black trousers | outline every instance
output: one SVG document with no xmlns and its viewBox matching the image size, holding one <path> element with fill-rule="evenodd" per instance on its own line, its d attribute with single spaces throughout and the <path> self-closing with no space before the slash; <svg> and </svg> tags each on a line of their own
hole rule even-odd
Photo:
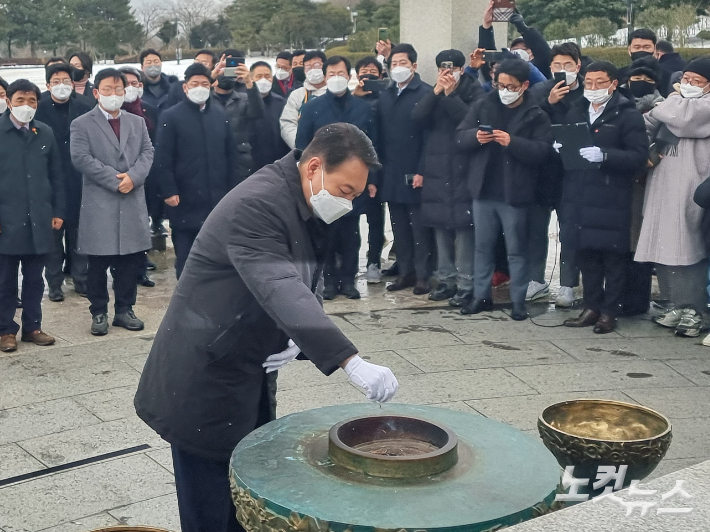
<svg viewBox="0 0 710 532">
<path fill-rule="evenodd" d="M 577 250 L 576 257 L 582 275 L 584 307 L 595 312 L 609 315 L 613 317 L 619 315 L 626 282 L 628 262 L 628 253 L 622 253 L 605 250 L 588 250 Z"/>
<path fill-rule="evenodd" d="M 634 253 L 630 253 L 627 258 L 626 275 L 626 279 L 624 291 L 622 298 L 622 314 L 627 316 L 644 314 L 649 311 L 651 299 L 653 263 L 641 263 L 633 261 Z"/>
<path fill-rule="evenodd" d="M 165 216 L 165 204 L 163 198 L 160 197 L 160 189 L 157 177 L 151 170 L 146 180 L 144 188 L 148 213 L 153 223 L 161 222 Z"/>
<path fill-rule="evenodd" d="M 172 445 L 172 454 L 181 526 L 182 532 L 245 532 L 236 519 L 236 509 L 231 499 L 229 480 L 228 476 L 229 462 L 212 461 L 184 451 Z"/>
<path fill-rule="evenodd" d="M 89 266 L 87 288 L 87 293 L 90 304 L 90 311 L 93 316 L 108 313 L 109 294 L 107 286 L 107 268 L 112 268 L 114 272 L 113 285 L 115 300 L 114 305 L 116 314 L 127 313 L 135 305 L 137 292 L 137 273 L 141 262 L 144 258 L 144 252 L 125 255 L 97 256 L 88 256 Z"/>
<path fill-rule="evenodd" d="M 397 262 L 400 276 L 416 274 L 417 279 L 422 280 L 428 279 L 432 275 L 434 262 L 433 257 L 434 234 L 432 228 L 424 227 L 421 222 L 421 206 L 416 204 L 398 204 L 390 203 L 389 207 L 393 231 L 396 243 L 396 250 Z"/>
<path fill-rule="evenodd" d="M 59 230 L 54 230 L 54 237 L 55 239 L 53 252 L 46 256 L 45 273 L 45 277 L 50 290 L 62 288 L 64 280 L 64 265 L 65 261 L 70 267 L 70 272 L 76 288 L 85 293 L 88 273 L 88 261 L 87 256 L 77 252 L 77 247 L 78 227 L 63 227 Z"/>
<path fill-rule="evenodd" d="M 368 264 L 375 264 L 379 267 L 381 264 L 381 257 L 385 241 L 385 236 L 384 232 L 385 226 L 385 206 L 376 198 L 368 198 L 366 201 L 365 210 L 368 226 Z"/>
<path fill-rule="evenodd" d="M 14 320 L 17 305 L 18 285 L 18 268 L 21 263 L 23 276 L 22 285 L 22 330 L 27 333 L 41 329 L 42 314 L 41 305 L 44 289 L 44 281 L 42 274 L 45 264 L 45 255 L 0 255 L 0 335 L 15 334 L 19 331 L 19 326 Z"/>
<path fill-rule="evenodd" d="M 177 279 L 179 279 L 183 270 L 193 244 L 199 232 L 198 230 L 185 230 L 172 228 L 171 232 L 171 236 L 173 243 L 176 257 L 175 266 Z"/>
<path fill-rule="evenodd" d="M 361 239 L 359 225 L 359 216 L 353 215 L 348 215 L 332 223 L 329 228 L 329 239 L 324 268 L 324 279 L 325 285 L 333 286 L 346 285 L 354 285 L 359 266 L 359 254 Z"/>
</svg>

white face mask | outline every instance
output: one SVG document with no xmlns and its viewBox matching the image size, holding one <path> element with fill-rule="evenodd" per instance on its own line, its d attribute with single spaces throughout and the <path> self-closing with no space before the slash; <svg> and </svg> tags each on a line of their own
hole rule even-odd
<svg viewBox="0 0 710 532">
<path fill-rule="evenodd" d="M 694 86 L 688 83 L 681 83 L 680 88 L 680 92 L 683 98 L 694 99 L 703 96 L 705 87 L 700 87 Z"/>
<path fill-rule="evenodd" d="M 341 76 L 334 76 L 329 78 L 327 82 L 327 87 L 330 92 L 337 95 L 343 94 L 347 90 L 348 86 L 349 79 L 345 77 Z"/>
<path fill-rule="evenodd" d="M 321 69 L 310 69 L 306 74 L 306 80 L 313 85 L 317 85 L 323 82 L 324 79 L 324 75 Z"/>
<path fill-rule="evenodd" d="M 279 80 L 285 80 L 290 76 L 291 72 L 280 68 L 276 68 L 274 75 Z"/>
<path fill-rule="evenodd" d="M 613 93 L 609 93 L 609 89 L 600 89 L 596 90 L 584 90 L 584 96 L 590 103 L 595 104 L 601 104 L 605 103 L 611 99 Z"/>
<path fill-rule="evenodd" d="M 131 103 L 135 101 L 140 97 L 139 95 L 140 89 L 133 86 L 128 86 L 125 90 L 125 97 L 124 95 L 125 102 Z"/>
<path fill-rule="evenodd" d="M 512 53 L 516 55 L 526 62 L 530 62 L 531 61 L 529 53 L 525 50 L 521 49 L 517 49 L 512 51 Z"/>
<path fill-rule="evenodd" d="M 187 93 L 188 98 L 194 103 L 198 105 L 204 104 L 208 99 L 210 95 L 210 89 L 206 87 L 200 87 L 194 87 L 189 89 Z"/>
<path fill-rule="evenodd" d="M 575 72 L 564 71 L 566 76 L 566 84 L 569 85 L 573 85 L 577 80 L 577 74 L 576 70 Z"/>
<path fill-rule="evenodd" d="M 403 66 L 397 66 L 391 70 L 390 75 L 393 80 L 398 83 L 403 83 L 410 79 L 412 72 L 410 68 Z"/>
<path fill-rule="evenodd" d="M 327 191 L 324 187 L 324 170 L 321 166 L 322 176 L 322 190 L 314 196 L 313 192 L 312 181 L 310 183 L 312 197 L 310 199 L 315 216 L 319 218 L 327 224 L 330 224 L 352 211 L 353 207 L 352 203 L 349 199 L 334 196 Z"/>
<path fill-rule="evenodd" d="M 141 87 L 139 88 L 138 89 L 138 97 L 141 99 L 144 93 L 144 89 L 145 88 Z"/>
<path fill-rule="evenodd" d="M 498 91 L 501 102 L 505 105 L 510 105 L 516 102 L 522 96 L 522 92 L 509 91 L 508 89 L 502 89 Z"/>
<path fill-rule="evenodd" d="M 24 124 L 32 121 L 36 113 L 36 109 L 26 105 L 16 106 L 11 109 L 11 113 L 15 118 L 19 122 Z"/>
<path fill-rule="evenodd" d="M 0 100 L 0 114 L 4 113 L 7 109 L 7 100 L 3 98 L 1 99 Z"/>
<path fill-rule="evenodd" d="M 272 82 L 266 78 L 262 78 L 258 80 L 255 83 L 260 94 L 266 94 L 270 92 L 272 88 Z"/>
<path fill-rule="evenodd" d="M 106 96 L 99 93 L 99 101 L 101 105 L 106 111 L 110 112 L 114 112 L 119 110 L 124 102 L 124 95 L 114 95 Z"/>
<path fill-rule="evenodd" d="M 67 100 L 71 96 L 73 89 L 72 85 L 58 84 L 60 85 L 55 85 L 51 87 L 51 94 L 58 100 L 63 101 Z"/>
<path fill-rule="evenodd" d="M 461 77 L 461 72 L 459 71 L 453 71 L 453 73 L 452 74 L 456 82 L 460 82 L 459 81 Z"/>
</svg>

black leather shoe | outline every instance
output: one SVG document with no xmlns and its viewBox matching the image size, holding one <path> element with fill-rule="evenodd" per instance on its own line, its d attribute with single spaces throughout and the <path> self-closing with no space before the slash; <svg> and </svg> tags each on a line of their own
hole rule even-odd
<svg viewBox="0 0 710 532">
<path fill-rule="evenodd" d="M 436 301 L 441 301 L 452 298 L 456 295 L 457 291 L 456 285 L 448 285 L 441 283 L 434 291 L 429 294 L 429 300 Z"/>
<path fill-rule="evenodd" d="M 413 295 L 423 295 L 429 293 L 431 290 L 431 286 L 428 280 L 417 280 L 417 281 L 413 290 Z"/>
<path fill-rule="evenodd" d="M 139 319 L 135 315 L 133 310 L 129 310 L 128 312 L 120 314 L 116 314 L 112 323 L 113 326 L 122 327 L 128 330 L 133 331 L 139 331 L 144 329 L 144 323 Z"/>
<path fill-rule="evenodd" d="M 78 285 L 75 281 L 74 285 L 74 289 L 77 294 L 83 297 L 88 297 L 87 290 L 86 286 L 84 284 L 80 283 Z"/>
<path fill-rule="evenodd" d="M 338 293 L 338 289 L 337 286 L 330 285 L 326 285 L 324 289 L 323 295 L 323 299 L 326 300 L 334 300 Z"/>
<path fill-rule="evenodd" d="M 144 275 L 138 278 L 138 284 L 145 287 L 151 287 L 149 288 L 155 287 L 155 282 L 146 275 Z"/>
<path fill-rule="evenodd" d="M 526 306 L 524 302 L 520 303 L 512 303 L 512 307 L 511 318 L 516 321 L 523 321 L 528 318 L 528 314 L 526 308 Z"/>
<path fill-rule="evenodd" d="M 92 317 L 91 334 L 95 336 L 102 336 L 108 334 L 108 318 L 107 314 L 100 314 Z"/>
<path fill-rule="evenodd" d="M 488 311 L 493 311 L 493 304 L 492 300 L 475 298 L 468 304 L 461 309 L 460 313 L 464 315 L 475 314 Z"/>
<path fill-rule="evenodd" d="M 392 266 L 386 269 L 381 270 L 381 274 L 384 276 L 398 276 L 399 274 L 399 269 L 397 264 L 395 261 Z"/>
<path fill-rule="evenodd" d="M 340 289 L 340 293 L 344 295 L 349 299 L 360 299 L 362 294 L 358 291 L 353 284 L 343 284 Z"/>
<path fill-rule="evenodd" d="M 594 327 L 593 332 L 597 334 L 605 334 L 613 332 L 615 328 L 615 318 L 609 315 L 605 314 L 601 314 L 599 318 Z"/>
<path fill-rule="evenodd" d="M 473 292 L 465 290 L 459 290 L 449 301 L 449 305 L 453 307 L 459 308 L 468 305 L 472 301 L 473 297 Z"/>
<path fill-rule="evenodd" d="M 153 262 L 149 260 L 147 260 L 146 263 L 146 269 L 149 271 L 153 271 L 157 269 L 157 265 Z"/>
<path fill-rule="evenodd" d="M 563 325 L 567 327 L 571 327 L 575 328 L 591 326 L 596 324 L 600 317 L 600 314 L 589 309 L 585 309 L 582 313 L 578 318 L 569 319 L 564 321 Z"/>
<path fill-rule="evenodd" d="M 416 279 L 414 275 L 409 275 L 407 276 L 402 276 L 398 277 L 395 281 L 387 285 L 387 291 L 399 291 L 405 289 L 414 287 L 416 284 Z"/>
<path fill-rule="evenodd" d="M 61 302 L 65 300 L 63 292 L 60 287 L 56 289 L 50 289 L 49 292 L 48 297 L 50 301 L 55 302 Z"/>
</svg>

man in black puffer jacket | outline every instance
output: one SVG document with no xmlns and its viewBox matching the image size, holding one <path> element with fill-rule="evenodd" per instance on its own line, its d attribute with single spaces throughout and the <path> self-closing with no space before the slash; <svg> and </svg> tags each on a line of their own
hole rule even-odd
<svg viewBox="0 0 710 532">
<path fill-rule="evenodd" d="M 462 307 L 471 302 L 473 295 L 473 268 L 474 240 L 473 219 L 471 213 L 471 198 L 467 186 L 468 155 L 457 151 L 455 145 L 456 129 L 468 111 L 471 104 L 486 95 L 480 83 L 469 76 L 462 76 L 466 61 L 463 53 L 458 50 L 444 50 L 437 55 L 436 59 L 439 75 L 434 89 L 415 105 L 411 119 L 421 124 L 426 131 L 425 156 L 425 178 L 423 187 L 421 212 L 423 226 L 434 227 L 437 250 L 437 275 L 439 284 L 436 290 L 429 295 L 430 300 L 441 301 L 449 298 L 451 306 Z M 453 69 L 442 66 L 442 62 L 452 62 Z"/>
<path fill-rule="evenodd" d="M 548 160 L 553 139 L 550 120 L 527 93 L 530 69 L 527 63 L 515 58 L 501 62 L 496 72 L 496 90 L 475 104 L 458 128 L 456 139 L 459 149 L 470 154 L 468 183 L 473 202 L 473 213 L 475 232 L 475 273 L 473 301 L 461 310 L 462 314 L 475 314 L 492 309 L 491 284 L 495 262 L 495 247 L 502 227 L 505 238 L 511 277 L 510 295 L 513 306 L 512 319 L 526 320 L 525 299 L 528 284 L 527 261 L 527 218 L 528 206 L 535 201 L 538 178 L 538 167 Z"/>
</svg>

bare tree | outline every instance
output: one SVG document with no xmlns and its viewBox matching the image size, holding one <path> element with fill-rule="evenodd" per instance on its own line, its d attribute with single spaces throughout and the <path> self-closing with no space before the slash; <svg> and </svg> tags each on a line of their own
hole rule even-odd
<svg viewBox="0 0 710 532">
<path fill-rule="evenodd" d="M 189 0 L 173 0 L 168 6 L 171 20 L 176 20 L 183 35 L 189 36 L 192 28 L 198 25 L 206 19 L 215 19 L 223 12 L 224 8 L 223 2 L 216 0 L 203 0 L 199 1 Z"/>
<path fill-rule="evenodd" d="M 142 30 L 140 48 L 143 48 L 147 42 L 154 38 L 161 27 L 163 22 L 167 17 L 168 13 L 166 9 L 165 3 L 160 0 L 149 0 L 144 2 L 134 10 L 134 15 L 136 19 L 141 26 Z"/>
</svg>

